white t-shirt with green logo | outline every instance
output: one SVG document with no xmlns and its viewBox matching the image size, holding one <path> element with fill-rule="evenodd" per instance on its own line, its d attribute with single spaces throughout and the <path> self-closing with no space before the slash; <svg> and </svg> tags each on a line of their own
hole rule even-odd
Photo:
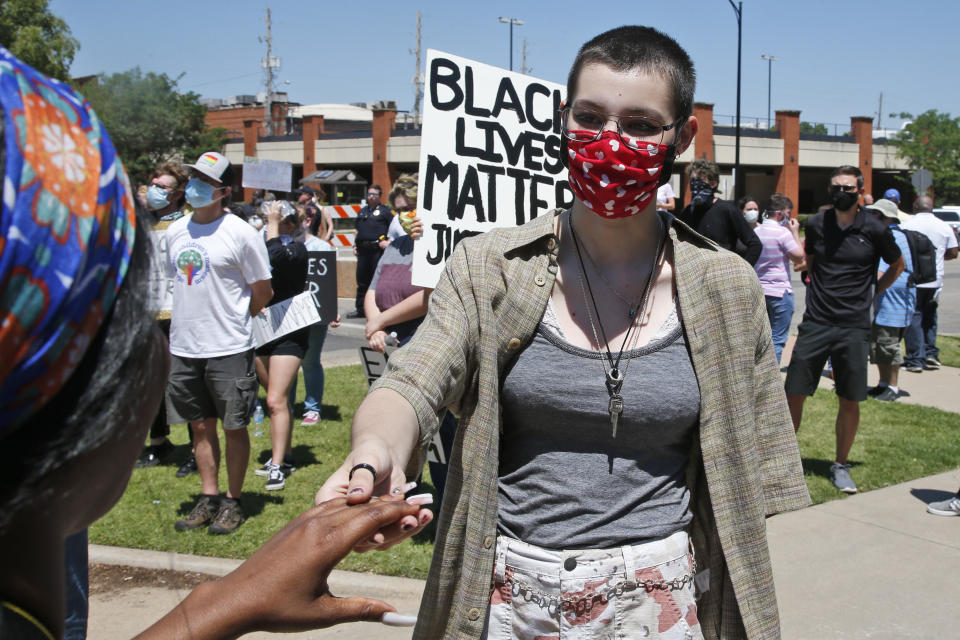
<svg viewBox="0 0 960 640">
<path fill-rule="evenodd" d="M 170 338 L 170 353 L 179 357 L 206 358 L 237 354 L 253 348 L 252 320 L 249 311 L 252 283 L 270 279 L 271 275 L 267 249 L 259 234 L 246 222 L 231 213 L 206 224 L 193 223 L 191 215 L 175 221 L 166 230 L 167 261 L 166 266 L 168 276 L 174 280 Z"/>
</svg>

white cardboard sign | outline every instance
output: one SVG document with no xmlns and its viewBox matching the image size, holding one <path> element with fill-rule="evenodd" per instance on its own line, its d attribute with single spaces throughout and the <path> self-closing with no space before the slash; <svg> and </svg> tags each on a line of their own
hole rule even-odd
<svg viewBox="0 0 960 640">
<path fill-rule="evenodd" d="M 243 188 L 250 188 L 281 192 L 289 192 L 292 187 L 292 163 L 283 161 L 263 159 L 246 156 L 243 164 L 242 183 Z"/>
<path fill-rule="evenodd" d="M 311 292 L 304 292 L 265 308 L 263 312 L 253 317 L 253 330 L 255 347 L 259 347 L 294 331 L 304 328 L 321 321 L 320 316 Z"/>
<path fill-rule="evenodd" d="M 434 287 L 453 248 L 461 239 L 499 227 L 520 225 L 556 207 L 570 206 L 574 200 L 561 159 L 561 136 L 558 110 L 565 95 L 564 86 L 430 49 L 427 53 L 427 61 L 417 211 L 424 224 L 424 235 L 415 245 L 411 281 L 417 286 Z"/>
</svg>

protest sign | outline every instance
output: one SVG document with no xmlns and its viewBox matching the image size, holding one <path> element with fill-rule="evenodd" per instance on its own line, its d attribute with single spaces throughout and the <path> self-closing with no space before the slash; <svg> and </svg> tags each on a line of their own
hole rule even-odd
<svg viewBox="0 0 960 640">
<path fill-rule="evenodd" d="M 370 348 L 361 346 L 359 349 L 361 362 L 363 366 L 365 375 L 369 386 L 386 371 L 389 357 L 397 348 L 388 346 L 385 354 Z M 439 430 L 427 447 L 427 461 L 442 464 L 448 464 L 442 443 Z"/>
<path fill-rule="evenodd" d="M 311 293 L 305 292 L 265 308 L 261 313 L 253 317 L 253 330 L 255 347 L 259 347 L 278 338 L 321 321 Z"/>
<path fill-rule="evenodd" d="M 424 224 L 424 235 L 415 245 L 412 272 L 413 285 L 434 287 L 453 248 L 463 238 L 481 233 L 495 227 L 520 225 L 556 207 L 568 207 L 574 202 L 561 158 L 560 106 L 565 94 L 564 86 L 437 51 L 428 49 L 417 211 Z"/>
<path fill-rule="evenodd" d="M 147 309 L 154 314 L 157 319 L 169 319 L 172 309 L 174 280 L 167 275 L 165 263 L 168 259 L 167 245 L 165 232 L 169 222 L 164 221 L 157 224 L 150 233 L 150 238 L 153 249 L 151 253 L 150 268 L 148 283 Z"/>
<path fill-rule="evenodd" d="M 292 188 L 292 163 L 283 161 L 270 160 L 247 156 L 244 160 L 242 175 L 242 187 L 247 188 L 262 189 L 280 192 L 289 192 Z"/>
<path fill-rule="evenodd" d="M 315 305 L 322 323 L 328 323 L 337 319 L 337 292 L 336 251 L 309 251 L 308 256 L 307 277 L 305 285 L 305 292 L 309 293 Z"/>
</svg>

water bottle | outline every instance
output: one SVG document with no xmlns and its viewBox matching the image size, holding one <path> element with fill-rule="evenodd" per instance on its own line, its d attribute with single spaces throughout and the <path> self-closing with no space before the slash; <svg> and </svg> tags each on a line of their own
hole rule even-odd
<svg viewBox="0 0 960 640">
<path fill-rule="evenodd" d="M 263 435 L 263 431 L 259 428 L 262 424 L 264 419 L 264 412 L 259 402 L 256 402 L 255 409 L 253 415 L 253 420 L 257 427 L 254 432 L 254 436 L 258 437 Z"/>
</svg>

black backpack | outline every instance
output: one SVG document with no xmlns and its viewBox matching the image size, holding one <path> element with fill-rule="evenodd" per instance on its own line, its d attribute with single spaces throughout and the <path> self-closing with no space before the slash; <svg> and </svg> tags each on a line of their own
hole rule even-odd
<svg viewBox="0 0 960 640">
<path fill-rule="evenodd" d="M 936 247 L 928 237 L 923 232 L 899 228 L 905 234 L 912 258 L 912 264 L 908 270 L 910 274 L 909 281 L 911 285 L 926 284 L 937 280 L 936 256 Z"/>
</svg>

